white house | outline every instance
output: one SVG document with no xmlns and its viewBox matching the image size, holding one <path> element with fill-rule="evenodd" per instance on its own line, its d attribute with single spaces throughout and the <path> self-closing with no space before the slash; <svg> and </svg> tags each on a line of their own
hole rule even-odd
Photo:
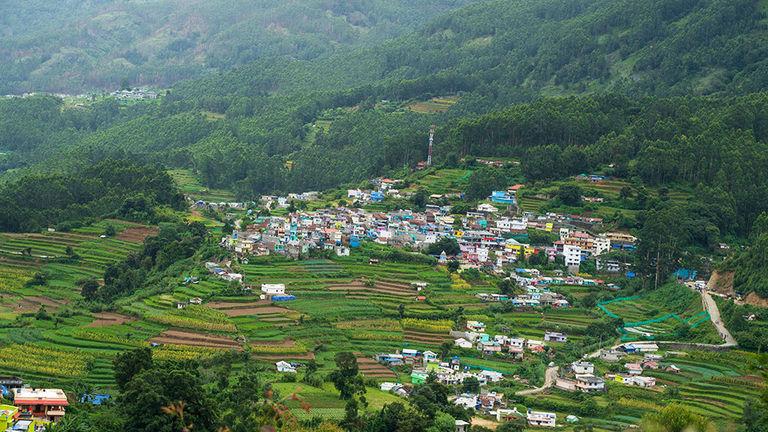
<svg viewBox="0 0 768 432">
<path fill-rule="evenodd" d="M 285 373 L 295 373 L 297 372 L 295 367 L 294 367 L 289 363 L 284 361 L 280 361 L 275 364 L 278 372 Z"/>
<path fill-rule="evenodd" d="M 577 267 L 580 265 L 582 252 L 581 247 L 576 245 L 565 244 L 563 247 L 563 254 L 565 261 L 565 265 L 569 267 Z"/>
<path fill-rule="evenodd" d="M 503 378 L 503 374 L 495 371 L 483 370 L 478 373 L 477 372 L 478 378 L 482 377 L 483 378 L 488 382 L 498 382 L 502 380 Z"/>
<path fill-rule="evenodd" d="M 460 406 L 465 409 L 475 409 L 477 405 L 477 395 L 469 394 L 462 394 L 453 401 L 454 405 Z"/>
<path fill-rule="evenodd" d="M 459 338 L 454 341 L 454 345 L 464 349 L 469 349 L 473 348 L 473 343 L 463 338 Z"/>
<path fill-rule="evenodd" d="M 593 376 L 594 372 L 594 366 L 592 363 L 583 361 L 579 361 L 571 363 L 571 368 L 575 374 L 580 375 L 588 374 Z"/>
<path fill-rule="evenodd" d="M 624 378 L 625 385 L 632 385 L 647 388 L 656 386 L 656 380 L 654 377 L 644 376 L 629 376 Z"/>
<path fill-rule="evenodd" d="M 278 296 L 285 295 L 285 284 L 262 284 L 261 289 L 262 293 L 266 295 Z"/>
<path fill-rule="evenodd" d="M 557 332 L 545 332 L 544 339 L 545 341 L 552 342 L 556 342 L 563 343 L 567 341 L 567 337 L 565 334 Z"/>
<path fill-rule="evenodd" d="M 556 427 L 556 414 L 547 412 L 540 412 L 529 410 L 527 412 L 527 420 L 529 425 L 539 427 Z"/>
<path fill-rule="evenodd" d="M 593 375 L 590 374 L 586 375 L 576 375 L 576 387 L 583 392 L 590 392 L 605 391 L 605 382 L 602 378 L 596 377 Z"/>
</svg>

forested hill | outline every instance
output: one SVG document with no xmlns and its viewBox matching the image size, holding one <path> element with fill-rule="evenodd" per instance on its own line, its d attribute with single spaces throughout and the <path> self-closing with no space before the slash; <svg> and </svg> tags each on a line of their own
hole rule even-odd
<svg viewBox="0 0 768 432">
<path fill-rule="evenodd" d="M 760 0 L 499 0 L 476 3 L 440 16 L 416 32 L 374 48 L 340 53 L 330 58 L 309 62 L 300 61 L 272 64 L 255 63 L 187 88 L 190 94 L 206 93 L 250 95 L 261 92 L 302 92 L 319 89 L 334 89 L 377 83 L 378 96 L 393 98 L 404 95 L 402 80 L 417 80 L 410 85 L 436 94 L 464 90 L 486 99 L 481 102 L 469 97 L 464 103 L 468 109 L 484 109 L 488 98 L 500 106 L 542 96 L 610 90 L 630 94 L 676 95 L 753 92 L 765 88 L 768 83 L 768 36 L 765 9 Z"/>
<path fill-rule="evenodd" d="M 765 12 L 758 0 L 508 0 L 478 2 L 441 15 L 416 31 L 371 48 L 349 47 L 312 59 L 286 58 L 251 63 L 231 71 L 181 83 L 158 102 L 123 106 L 108 100 L 75 109 L 63 108 L 48 98 L 0 101 L 0 126 L 9 125 L 0 142 L 0 169 L 33 166 L 43 170 L 87 165 L 107 157 L 130 158 L 195 169 L 209 187 L 232 187 L 242 199 L 265 193 L 327 188 L 392 172 L 425 158 L 428 126 L 438 124 L 436 160 L 440 163 L 469 155 L 525 155 L 554 170 L 526 173 L 532 178 L 564 175 L 613 163 L 623 176 L 636 176 L 649 183 L 681 182 L 718 188 L 737 197 L 736 210 L 749 203 L 749 192 L 759 183 L 739 174 L 737 183 L 728 175 L 751 164 L 761 173 L 766 145 L 764 95 L 746 95 L 768 87 L 768 49 Z M 434 96 L 443 102 L 437 111 L 414 109 L 414 103 L 429 103 Z M 745 233 L 756 213 L 747 211 L 737 230 Z M 586 158 L 583 154 L 598 155 L 610 143 L 611 158 Z M 706 158 L 686 158 L 687 152 L 706 148 Z M 548 98 L 573 94 L 583 97 L 570 99 Z M 724 146 L 735 149 L 723 156 L 718 153 Z M 574 167 L 561 160 L 581 162 Z"/>
<path fill-rule="evenodd" d="M 220 70 L 259 59 L 284 56 L 299 59 L 313 59 L 334 51 L 338 47 L 367 45 L 411 30 L 441 12 L 466 4 L 472 0 L 370 0 L 358 1 L 322 0 L 164 0 L 136 1 L 30 0 L 21 2 L 0 2 L 0 94 L 33 91 L 75 92 L 97 88 L 113 89 L 126 79 L 133 85 L 150 84 L 166 86 L 179 80 L 198 76 L 205 71 Z"/>
</svg>

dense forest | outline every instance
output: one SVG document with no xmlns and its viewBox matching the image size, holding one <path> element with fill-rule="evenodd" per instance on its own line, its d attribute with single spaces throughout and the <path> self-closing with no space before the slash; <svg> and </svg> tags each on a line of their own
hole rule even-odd
<svg viewBox="0 0 768 432">
<path fill-rule="evenodd" d="M 277 1 L 273 0 L 157 1 L 94 1 L 66 0 L 53 2 L 37 0 L 0 3 L 0 36 L 4 42 L 0 45 L 0 94 L 30 91 L 75 92 L 115 88 L 125 81 L 135 85 L 167 86 L 179 81 L 260 59 L 271 58 L 312 59 L 332 53 L 340 47 L 366 46 L 412 29 L 437 14 L 468 3 L 470 0 L 430 0 L 415 2 L 385 0 L 349 1 L 327 0 Z"/>
<path fill-rule="evenodd" d="M 63 230 L 82 224 L 90 218 L 113 216 L 135 221 L 158 222 L 157 206 L 164 206 L 179 209 L 183 206 L 184 201 L 170 177 L 160 166 L 141 166 L 131 162 L 106 160 L 75 174 L 27 175 L 15 181 L 4 184 L 0 188 L 0 230 L 33 232 L 49 227 L 56 227 Z"/>
</svg>

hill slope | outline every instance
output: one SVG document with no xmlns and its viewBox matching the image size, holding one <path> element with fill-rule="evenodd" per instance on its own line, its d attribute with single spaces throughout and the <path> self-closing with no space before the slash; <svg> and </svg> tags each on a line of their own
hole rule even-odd
<svg viewBox="0 0 768 432">
<path fill-rule="evenodd" d="M 421 24 L 434 15 L 464 4 L 471 0 L 428 0 L 415 3 L 401 0 L 394 1 L 274 0 L 212 0 L 92 1 L 64 0 L 55 2 L 36 0 L 21 2 L 3 2 L 0 6 L 0 36 L 3 41 L 0 47 L 0 93 L 31 91 L 52 91 L 73 92 L 95 88 L 115 88 L 124 78 L 134 85 L 143 84 L 168 85 L 185 78 L 195 77 L 206 71 L 224 69 L 258 59 L 279 56 L 302 59 L 312 59 L 330 52 L 340 46 L 364 45 L 398 35 Z"/>
</svg>

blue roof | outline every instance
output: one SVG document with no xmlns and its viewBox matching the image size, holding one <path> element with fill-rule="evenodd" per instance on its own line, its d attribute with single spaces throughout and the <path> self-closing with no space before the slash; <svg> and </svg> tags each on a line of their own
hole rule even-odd
<svg viewBox="0 0 768 432">
<path fill-rule="evenodd" d="M 109 400 L 112 396 L 108 394 L 87 394 L 82 396 L 80 402 L 83 403 L 89 403 L 93 405 L 100 405 L 104 402 Z"/>
</svg>

